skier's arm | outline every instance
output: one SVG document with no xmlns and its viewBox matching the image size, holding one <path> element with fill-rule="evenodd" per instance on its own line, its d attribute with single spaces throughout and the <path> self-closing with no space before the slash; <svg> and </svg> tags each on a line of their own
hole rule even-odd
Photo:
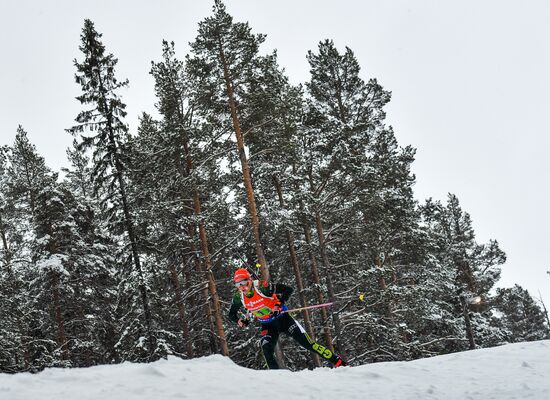
<svg viewBox="0 0 550 400">
<path fill-rule="evenodd" d="M 269 296 L 276 294 L 281 303 L 285 303 L 289 298 L 293 292 L 293 288 L 289 286 L 279 283 L 274 283 L 269 285 Z"/>
<path fill-rule="evenodd" d="M 228 313 L 228 317 L 232 322 L 237 323 L 239 319 L 239 317 L 238 313 L 240 310 L 242 306 L 242 302 L 239 294 L 237 292 L 233 297 L 232 301 L 231 306 Z"/>
</svg>

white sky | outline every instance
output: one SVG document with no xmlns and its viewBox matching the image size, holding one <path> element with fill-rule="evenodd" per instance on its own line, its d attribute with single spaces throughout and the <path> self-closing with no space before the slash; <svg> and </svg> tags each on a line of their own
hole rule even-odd
<svg viewBox="0 0 550 400">
<path fill-rule="evenodd" d="M 276 1 L 226 0 L 228 11 L 239 21 L 248 20 L 254 31 L 268 34 L 264 50 L 277 48 L 280 62 L 294 84 L 308 80 L 307 50 L 316 49 L 319 41 L 330 37 L 341 50 L 347 45 L 354 51 L 360 63 L 364 80 L 375 76 L 384 88 L 393 92 L 392 103 L 387 107 L 388 123 L 394 126 L 399 144 L 417 147 L 417 159 L 413 166 L 417 179 L 415 194 L 421 200 L 431 196 L 445 201 L 448 191 L 458 195 L 464 210 L 471 214 L 479 243 L 496 238 L 509 258 L 503 269 L 501 287 L 519 283 L 537 297 L 539 290 L 550 307 L 550 262 L 546 257 L 550 227 L 550 211 L 547 205 L 550 179 L 550 136 L 548 119 L 550 100 L 550 7 L 544 0 L 505 1 L 376 0 L 280 0 Z M 72 139 L 64 130 L 72 125 L 80 106 L 74 98 L 80 90 L 74 82 L 73 59 L 82 57 L 78 49 L 84 17 L 93 20 L 108 50 L 119 58 L 118 77 L 131 80 L 123 99 L 128 107 L 128 124 L 135 131 L 140 113 L 154 111 L 153 81 L 149 74 L 151 60 L 160 60 L 162 38 L 175 42 L 178 55 L 182 59 L 196 34 L 197 23 L 210 13 L 213 1 L 179 0 L 98 0 L 16 1 L 0 0 L 0 144 L 12 144 L 18 124 L 22 124 L 50 167 L 57 170 L 66 164 L 65 151 Z"/>
</svg>

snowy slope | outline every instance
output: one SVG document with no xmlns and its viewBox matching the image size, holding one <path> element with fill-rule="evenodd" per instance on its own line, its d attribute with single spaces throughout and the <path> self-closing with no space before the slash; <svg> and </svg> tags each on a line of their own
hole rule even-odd
<svg viewBox="0 0 550 400">
<path fill-rule="evenodd" d="M 171 358 L 150 364 L 130 364 L 74 369 L 50 369 L 34 375 L 26 373 L 14 375 L 0 374 L 0 400 L 33 400 L 102 399 L 106 400 L 169 399 L 220 399 L 229 400 L 259 397 L 283 399 L 325 399 L 436 400 L 484 400 L 495 399 L 502 400 L 523 399 L 550 400 L 550 341 L 546 340 L 453 354 L 409 362 L 380 363 L 350 368 L 308 370 L 293 373 L 289 371 L 259 371 L 242 368 L 220 355 L 190 360 Z"/>
</svg>

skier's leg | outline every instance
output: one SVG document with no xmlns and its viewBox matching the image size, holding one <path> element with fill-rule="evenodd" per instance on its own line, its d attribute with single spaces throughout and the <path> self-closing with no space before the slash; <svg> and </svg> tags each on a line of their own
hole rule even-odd
<svg viewBox="0 0 550 400">
<path fill-rule="evenodd" d="M 261 330 L 262 337 L 260 342 L 261 344 L 262 350 L 268 369 L 279 369 L 279 366 L 275 358 L 274 354 L 279 334 L 278 330 L 273 328 L 272 326 L 262 326 L 262 332 Z"/>
<path fill-rule="evenodd" d="M 344 364 L 343 361 L 328 348 L 316 342 L 310 337 L 302 326 L 295 320 L 287 314 L 288 318 L 284 332 L 291 336 L 295 340 L 303 347 L 319 355 L 333 364 L 337 366 Z"/>
</svg>

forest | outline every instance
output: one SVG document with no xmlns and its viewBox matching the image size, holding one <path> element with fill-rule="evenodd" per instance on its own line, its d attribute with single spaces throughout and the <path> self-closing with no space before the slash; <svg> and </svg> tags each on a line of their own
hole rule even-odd
<svg viewBox="0 0 550 400">
<path fill-rule="evenodd" d="M 214 354 L 226 355 L 241 366 L 264 369 L 257 326 L 240 329 L 226 317 L 234 291 L 233 270 L 246 266 L 258 278 L 293 286 L 290 308 L 333 302 L 335 306 L 296 313 L 309 335 L 343 356 L 351 365 L 413 359 L 515 342 L 550 339 L 550 322 L 544 305 L 521 287 L 497 288 L 506 255 L 496 240 L 478 244 L 469 213 L 462 209 L 457 195 L 449 194 L 445 202 L 414 199 L 414 147 L 400 145 L 385 118 L 391 95 L 374 77 L 366 77 L 351 49 L 321 38 L 317 48 L 307 52 L 310 80 L 293 86 L 278 63 L 276 51 L 262 48 L 266 35 L 255 33 L 249 23 L 234 21 L 221 0 L 215 0 L 212 14 L 200 22 L 188 54 L 177 55 L 175 42 L 160 42 L 158 58 L 150 63 L 157 109 L 142 112 L 136 133 L 129 130 L 122 92 L 131 83 L 116 74 L 117 58 L 104 46 L 102 35 L 91 20 L 84 20 L 74 71 L 81 109 L 65 132 L 75 140 L 67 151 L 68 167 L 54 172 L 30 141 L 22 120 L 11 146 L 0 146 L 0 372 L 39 371 L 47 367 L 78 367 L 125 362 L 149 362 L 171 355 L 187 359 Z M 324 365 L 318 358 L 283 338 L 284 365 L 292 371 Z"/>
</svg>

